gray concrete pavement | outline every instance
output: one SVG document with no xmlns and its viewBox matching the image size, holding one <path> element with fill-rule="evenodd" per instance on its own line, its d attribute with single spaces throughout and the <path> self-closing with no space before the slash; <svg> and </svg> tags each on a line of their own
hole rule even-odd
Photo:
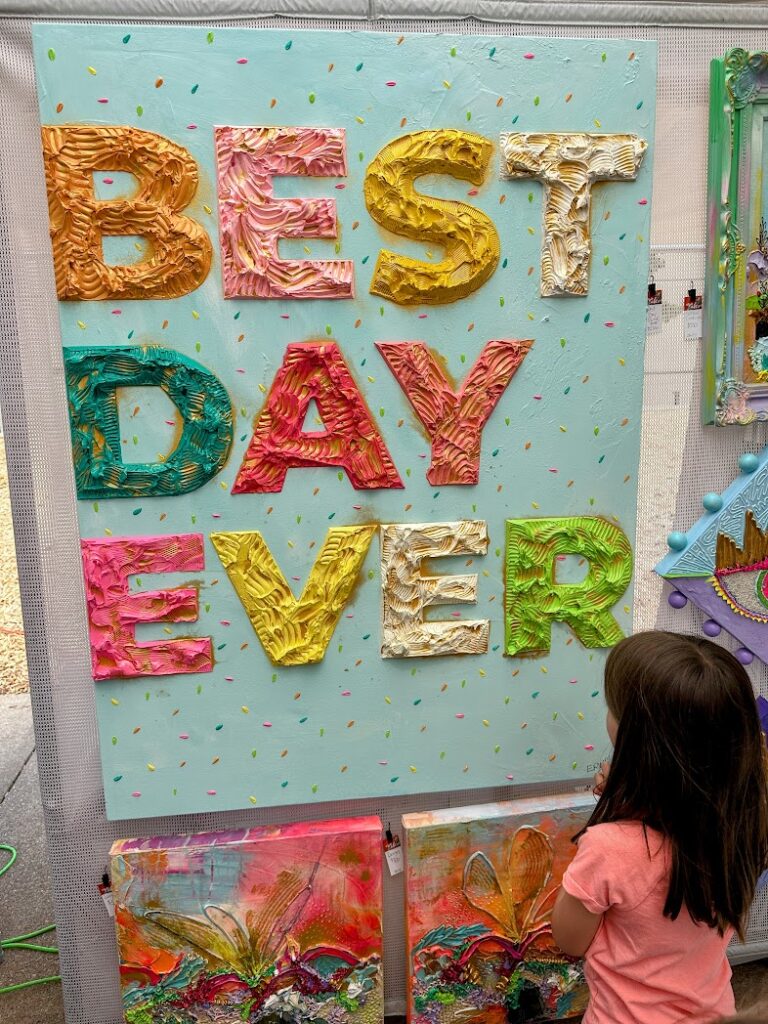
<svg viewBox="0 0 768 1024">
<path fill-rule="evenodd" d="M 53 911 L 29 695 L 0 695 L 0 842 L 15 846 L 19 857 L 8 873 L 0 877 L 0 937 L 4 940 L 36 929 L 53 922 Z M 52 983 L 0 996 L 0 1021 L 16 1024 L 64 1024 L 64 1015 L 60 983 Z M 59 974 L 58 957 L 29 951 L 9 950 L 0 964 L 0 989 L 30 979 Z M 43 945 L 57 945 L 54 932 L 33 941 Z M 6 863 L 8 855 L 1 853 L 0 864 Z"/>
</svg>

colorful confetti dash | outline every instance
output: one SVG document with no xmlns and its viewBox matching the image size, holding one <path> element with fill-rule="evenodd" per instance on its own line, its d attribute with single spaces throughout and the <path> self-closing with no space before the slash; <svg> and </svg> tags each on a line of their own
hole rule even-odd
<svg viewBox="0 0 768 1024">
<path fill-rule="evenodd" d="M 246 58 L 242 57 L 238 59 L 237 59 L 236 63 L 240 65 L 244 65 L 248 63 L 248 59 Z"/>
</svg>

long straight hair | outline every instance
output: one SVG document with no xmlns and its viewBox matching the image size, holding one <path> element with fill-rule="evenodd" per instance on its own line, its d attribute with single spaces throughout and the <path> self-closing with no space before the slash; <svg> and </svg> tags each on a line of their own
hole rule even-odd
<svg viewBox="0 0 768 1024">
<path fill-rule="evenodd" d="M 760 874 L 768 867 L 768 775 L 766 771 L 766 748 L 750 680 L 743 666 L 730 652 L 706 639 L 651 630 L 624 639 L 610 652 L 605 669 L 605 702 L 618 724 L 614 753 L 605 787 L 586 827 L 625 820 L 639 821 L 668 838 L 671 850 L 671 874 L 663 914 L 675 920 L 684 905 L 694 921 L 717 929 L 721 935 L 731 926 L 741 938 Z"/>
</svg>

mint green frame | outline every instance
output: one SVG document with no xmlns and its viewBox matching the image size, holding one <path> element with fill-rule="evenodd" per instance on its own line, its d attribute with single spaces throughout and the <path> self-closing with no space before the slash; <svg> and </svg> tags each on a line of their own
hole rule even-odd
<svg viewBox="0 0 768 1024">
<path fill-rule="evenodd" d="M 763 213 L 762 203 L 764 122 L 768 119 L 768 53 L 733 49 L 711 63 L 708 186 L 708 241 L 704 312 L 704 379 L 702 391 L 702 415 L 705 424 L 741 425 L 768 420 L 768 383 L 746 383 L 742 379 L 746 315 L 746 256 L 750 240 L 756 236 Z"/>
</svg>

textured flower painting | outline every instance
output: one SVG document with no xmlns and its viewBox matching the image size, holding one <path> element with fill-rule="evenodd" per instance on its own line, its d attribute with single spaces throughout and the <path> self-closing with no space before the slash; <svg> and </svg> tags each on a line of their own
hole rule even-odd
<svg viewBox="0 0 768 1024">
<path fill-rule="evenodd" d="M 407 863 L 407 939 L 410 952 L 409 1015 L 410 1024 L 510 1024 L 563 1020 L 582 1015 L 588 996 L 581 965 L 557 949 L 551 935 L 551 912 L 563 872 L 576 849 L 570 838 L 582 826 L 595 802 L 590 794 L 581 793 L 404 816 Z"/>
<path fill-rule="evenodd" d="M 200 1024 L 232 1022 L 251 1024 L 380 1024 L 383 1020 L 381 852 L 381 823 L 376 817 L 256 828 L 232 832 L 118 841 L 111 852 L 122 992 L 126 1024 Z"/>
</svg>

